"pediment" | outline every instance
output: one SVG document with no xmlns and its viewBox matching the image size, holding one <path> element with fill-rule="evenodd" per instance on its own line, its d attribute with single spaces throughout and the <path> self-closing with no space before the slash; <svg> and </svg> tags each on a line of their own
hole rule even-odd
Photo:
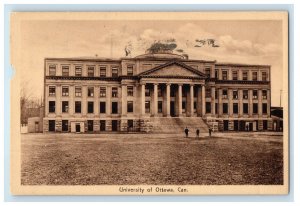
<svg viewBox="0 0 300 206">
<path fill-rule="evenodd" d="M 159 66 L 144 72 L 142 72 L 139 76 L 147 77 L 148 76 L 168 77 L 170 76 L 179 77 L 183 77 L 202 78 L 206 78 L 206 75 L 199 71 L 187 65 L 180 62 L 169 62 L 167 63 Z"/>
</svg>

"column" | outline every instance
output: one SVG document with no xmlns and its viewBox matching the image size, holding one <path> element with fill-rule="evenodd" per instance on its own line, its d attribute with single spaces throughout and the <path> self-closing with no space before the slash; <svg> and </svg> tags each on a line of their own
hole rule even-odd
<svg viewBox="0 0 300 206">
<path fill-rule="evenodd" d="M 222 89 L 218 89 L 218 111 L 219 115 L 222 115 L 223 114 L 223 110 L 222 95 Z"/>
<path fill-rule="evenodd" d="M 178 84 L 178 115 L 179 117 L 182 116 L 182 84 Z"/>
<path fill-rule="evenodd" d="M 253 90 L 249 90 L 249 98 L 248 96 L 249 100 L 249 117 L 252 117 L 253 113 Z"/>
<path fill-rule="evenodd" d="M 61 92 L 62 88 L 61 85 L 57 85 L 56 88 L 56 95 L 55 110 L 56 116 L 61 116 L 62 112 L 62 105 L 61 96 L 62 96 Z"/>
<path fill-rule="evenodd" d="M 170 117 L 170 84 L 166 84 L 166 116 L 169 117 Z"/>
<path fill-rule="evenodd" d="M 145 115 L 145 84 L 143 83 L 141 83 L 141 105 L 140 103 L 141 111 L 141 115 Z"/>
<path fill-rule="evenodd" d="M 258 113 L 259 117 L 262 117 L 262 90 L 258 90 Z"/>
<path fill-rule="evenodd" d="M 202 98 L 202 116 L 204 116 L 206 112 L 206 108 L 205 93 L 205 87 L 203 84 L 201 87 L 202 92 L 201 90 L 202 96 L 201 94 Z"/>
<path fill-rule="evenodd" d="M 127 85 L 123 84 L 121 86 L 122 104 L 121 102 L 122 106 L 122 110 L 121 108 L 122 112 L 122 116 L 126 116 L 127 114 Z"/>
<path fill-rule="evenodd" d="M 202 94 L 201 89 L 199 84 L 197 87 L 197 116 L 201 116 L 201 108 L 202 110 L 201 106 L 201 102 Z"/>
<path fill-rule="evenodd" d="M 106 88 L 106 113 L 107 117 L 109 115 L 111 115 L 111 88 L 112 87 L 108 86 Z"/>
<path fill-rule="evenodd" d="M 74 107 L 75 107 L 74 95 L 75 95 L 74 87 L 75 86 L 71 85 L 69 87 L 69 112 L 70 116 L 73 116 L 75 111 Z"/>
<path fill-rule="evenodd" d="M 190 110 L 190 115 L 191 117 L 194 116 L 194 85 L 191 84 L 190 87 L 190 106 L 189 104 Z"/>
<path fill-rule="evenodd" d="M 233 98 L 233 93 L 232 89 L 228 89 L 228 113 L 230 118 L 233 114 L 233 100 L 232 102 Z"/>
<path fill-rule="evenodd" d="M 156 83 L 154 83 L 154 88 L 153 97 L 153 101 L 152 105 L 153 107 L 152 106 L 153 110 L 153 116 L 157 116 L 158 112 L 158 84 Z"/>
<path fill-rule="evenodd" d="M 243 114 L 243 90 L 239 89 L 238 92 L 238 105 L 239 109 L 238 107 L 238 112 L 239 116 L 242 116 Z"/>
<path fill-rule="evenodd" d="M 215 97 L 216 99 L 215 94 L 215 87 L 212 87 L 211 90 L 211 111 L 212 115 L 215 115 Z"/>
</svg>

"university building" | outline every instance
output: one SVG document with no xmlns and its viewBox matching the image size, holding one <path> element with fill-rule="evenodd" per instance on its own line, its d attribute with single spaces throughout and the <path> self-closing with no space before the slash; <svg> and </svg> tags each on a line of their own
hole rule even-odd
<svg viewBox="0 0 300 206">
<path fill-rule="evenodd" d="M 210 125 L 214 130 L 225 131 L 257 131 L 272 130 L 272 120 L 270 115 L 271 101 L 271 90 L 270 83 L 271 71 L 269 65 L 256 65 L 225 63 L 214 61 L 192 59 L 167 51 L 157 53 L 148 53 L 132 58 L 111 59 L 101 58 L 46 58 L 44 63 L 44 91 L 45 111 L 43 121 L 43 132 L 93 132 L 97 133 L 114 131 L 127 132 L 151 132 L 173 130 L 182 131 L 185 126 L 193 127 L 200 127 L 205 131 Z"/>
</svg>

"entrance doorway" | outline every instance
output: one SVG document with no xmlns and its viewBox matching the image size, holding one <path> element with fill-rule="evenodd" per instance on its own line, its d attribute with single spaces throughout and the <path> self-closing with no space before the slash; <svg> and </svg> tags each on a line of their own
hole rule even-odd
<svg viewBox="0 0 300 206">
<path fill-rule="evenodd" d="M 253 131 L 253 123 L 251 121 L 249 124 L 249 131 Z"/>
<path fill-rule="evenodd" d="M 39 122 L 35 122 L 35 132 L 39 132 Z"/>
<path fill-rule="evenodd" d="M 118 131 L 118 121 L 116 120 L 112 120 L 112 131 Z"/>
<path fill-rule="evenodd" d="M 77 123 L 76 126 L 76 132 L 80 133 L 80 123 Z"/>
<path fill-rule="evenodd" d="M 224 120 L 223 125 L 224 123 L 224 131 L 228 131 L 228 120 Z"/>
<path fill-rule="evenodd" d="M 175 103 L 176 102 L 172 101 L 170 103 L 170 114 L 173 118 L 175 115 Z"/>
</svg>

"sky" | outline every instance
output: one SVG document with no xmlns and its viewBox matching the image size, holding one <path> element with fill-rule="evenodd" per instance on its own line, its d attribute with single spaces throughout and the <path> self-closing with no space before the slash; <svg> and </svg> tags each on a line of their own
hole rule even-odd
<svg viewBox="0 0 300 206">
<path fill-rule="evenodd" d="M 120 58 L 125 57 L 125 47 L 131 48 L 131 58 L 145 53 L 146 49 L 153 43 L 159 41 L 163 42 L 172 39 L 176 40 L 177 48 L 173 51 L 180 49 L 189 56 L 190 59 L 215 60 L 223 62 L 271 65 L 271 84 L 272 106 L 279 106 L 280 98 L 280 92 L 283 86 L 282 78 L 283 72 L 283 58 L 282 25 L 281 21 L 273 20 L 217 20 L 199 20 L 195 21 L 179 20 L 172 21 L 168 20 L 80 20 L 25 20 L 21 22 L 20 48 L 21 56 L 20 60 L 22 67 L 17 69 L 22 74 L 22 84 L 31 95 L 32 98 L 40 98 L 43 94 L 44 57 L 91 57 Z M 201 47 L 195 47 L 196 43 L 196 39 L 200 40 L 204 39 L 216 39 L 216 44 L 220 47 L 211 47 L 206 45 Z"/>
</svg>

